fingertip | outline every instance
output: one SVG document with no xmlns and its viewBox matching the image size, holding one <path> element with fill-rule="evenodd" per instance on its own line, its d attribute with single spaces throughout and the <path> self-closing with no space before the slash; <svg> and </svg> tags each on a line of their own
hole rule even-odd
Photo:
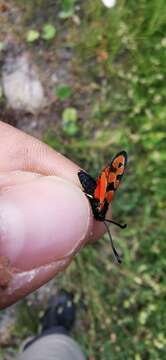
<svg viewBox="0 0 166 360">
<path fill-rule="evenodd" d="M 31 182 L 9 188 L 1 194 L 1 209 L 0 230 L 0 234 L 3 227 L 3 242 L 0 235 L 0 254 L 10 260 L 10 277 L 9 282 L 4 289 L 0 291 L 0 307 L 4 307 L 14 302 L 41 285 L 47 281 L 66 266 L 72 259 L 74 255 L 88 240 L 92 231 L 93 223 L 93 217 L 89 203 L 85 196 L 79 187 L 65 180 L 55 177 L 39 177 Z M 4 266 L 3 273 L 9 270 Z"/>
</svg>

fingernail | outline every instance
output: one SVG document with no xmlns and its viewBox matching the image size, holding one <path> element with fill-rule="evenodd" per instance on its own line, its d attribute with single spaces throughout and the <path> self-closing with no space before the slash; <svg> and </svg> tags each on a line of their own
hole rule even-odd
<svg viewBox="0 0 166 360">
<path fill-rule="evenodd" d="M 0 256 L 7 256 L 11 262 L 12 266 L 22 271 L 24 271 L 44 265 L 67 257 L 74 252 L 85 242 L 92 226 L 91 213 L 88 201 L 83 193 L 78 187 L 67 181 L 57 177 L 41 177 L 21 185 L 4 188 L 0 196 Z"/>
</svg>

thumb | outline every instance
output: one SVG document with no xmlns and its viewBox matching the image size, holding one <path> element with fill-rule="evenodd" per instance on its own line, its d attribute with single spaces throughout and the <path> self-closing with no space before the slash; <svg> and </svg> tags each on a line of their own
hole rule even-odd
<svg viewBox="0 0 166 360">
<path fill-rule="evenodd" d="M 93 219 L 88 201 L 79 187 L 68 181 L 55 176 L 44 176 L 22 172 L 12 173 L 0 177 L 0 266 L 0 308 L 4 307 L 12 303 L 41 285 L 52 277 L 69 263 L 76 252 L 86 241 L 90 234 L 93 223 Z M 8 262 L 3 261 L 5 256 Z"/>
</svg>

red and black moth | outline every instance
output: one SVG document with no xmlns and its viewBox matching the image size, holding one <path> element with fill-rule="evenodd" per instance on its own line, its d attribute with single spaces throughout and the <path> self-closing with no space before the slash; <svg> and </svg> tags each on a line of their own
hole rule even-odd
<svg viewBox="0 0 166 360">
<path fill-rule="evenodd" d="M 121 151 L 112 159 L 111 163 L 104 168 L 101 173 L 95 181 L 89 174 L 82 170 L 79 171 L 78 174 L 79 179 L 84 191 L 90 202 L 92 208 L 93 214 L 95 219 L 99 221 L 103 221 L 105 225 L 108 232 L 113 251 L 115 257 L 120 264 L 121 262 L 121 257 L 114 246 L 111 234 L 107 223 L 112 223 L 118 226 L 123 229 L 127 226 L 126 224 L 122 225 L 112 220 L 106 219 L 106 214 L 110 203 L 111 203 L 117 189 L 123 176 L 127 163 L 127 154 L 125 151 Z"/>
</svg>

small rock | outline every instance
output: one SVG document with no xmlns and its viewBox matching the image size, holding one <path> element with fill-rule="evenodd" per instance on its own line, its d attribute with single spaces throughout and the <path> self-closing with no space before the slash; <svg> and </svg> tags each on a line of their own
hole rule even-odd
<svg viewBox="0 0 166 360">
<path fill-rule="evenodd" d="M 58 83 L 58 78 L 56 73 L 53 73 L 51 77 L 52 82 L 54 83 Z"/>
<path fill-rule="evenodd" d="M 31 113 L 35 113 L 40 111 L 46 104 L 43 88 L 36 71 L 35 67 L 31 63 L 28 54 L 24 52 L 20 54 L 15 51 L 14 52 L 11 46 L 6 53 L 2 74 L 2 83 L 4 91 L 4 94 L 7 100 L 7 106 L 15 110 L 20 110 Z"/>
</svg>

